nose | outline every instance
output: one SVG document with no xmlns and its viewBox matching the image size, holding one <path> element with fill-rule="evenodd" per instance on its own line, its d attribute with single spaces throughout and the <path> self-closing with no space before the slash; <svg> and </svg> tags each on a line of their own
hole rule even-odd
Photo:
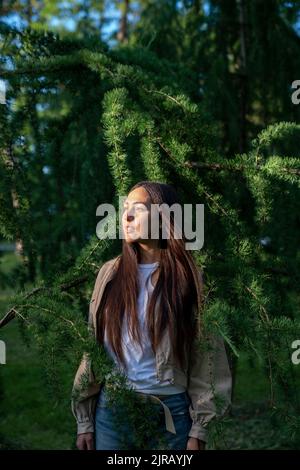
<svg viewBox="0 0 300 470">
<path fill-rule="evenodd" d="M 132 215 L 127 214 L 127 218 L 126 216 L 128 222 L 130 222 L 134 220 L 134 216 Z"/>
</svg>

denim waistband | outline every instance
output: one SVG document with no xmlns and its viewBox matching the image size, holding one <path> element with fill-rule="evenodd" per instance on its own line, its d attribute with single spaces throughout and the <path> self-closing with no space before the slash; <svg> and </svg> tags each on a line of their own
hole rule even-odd
<svg viewBox="0 0 300 470">
<path fill-rule="evenodd" d="M 162 395 L 164 394 L 154 394 L 144 393 L 141 391 L 135 390 L 133 389 L 139 397 L 140 399 L 145 401 L 150 400 L 152 403 L 159 404 L 163 407 L 165 419 L 165 422 L 166 430 L 176 435 L 176 431 L 171 412 L 169 408 L 163 401 L 167 399 L 168 398 L 179 396 L 186 397 L 186 392 L 187 391 L 174 394 Z M 104 390 L 103 388 L 102 393 Z"/>
<path fill-rule="evenodd" d="M 172 415 L 169 408 L 159 397 L 167 398 L 166 397 L 166 395 L 162 396 L 163 395 L 158 395 L 148 394 L 138 391 L 136 391 L 136 393 L 141 396 L 139 397 L 143 400 L 149 400 L 149 399 L 154 403 L 158 403 L 162 406 L 164 410 L 165 420 L 166 430 L 176 435 L 176 431 Z"/>
</svg>

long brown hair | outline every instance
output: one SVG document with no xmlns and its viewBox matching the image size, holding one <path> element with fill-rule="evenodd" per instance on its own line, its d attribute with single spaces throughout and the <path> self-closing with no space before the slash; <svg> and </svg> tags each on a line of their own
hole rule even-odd
<svg viewBox="0 0 300 470">
<path fill-rule="evenodd" d="M 191 345 L 197 329 L 200 325 L 199 318 L 203 304 L 203 290 L 202 277 L 190 252 L 186 250 L 184 245 L 186 240 L 183 233 L 181 240 L 174 238 L 174 222 L 173 213 L 170 212 L 170 237 L 166 239 L 160 239 L 160 261 L 158 266 L 159 274 L 154 290 L 149 301 L 146 317 L 146 323 L 154 355 L 166 328 L 168 328 L 174 358 L 183 369 L 186 365 Z M 122 322 L 127 320 L 128 330 L 131 338 L 142 346 L 139 325 L 137 309 L 139 251 L 137 242 L 129 243 L 123 239 L 122 252 L 118 259 L 113 277 L 107 284 L 97 311 L 97 340 L 103 344 L 105 330 L 110 346 L 120 362 L 126 367 L 121 342 Z M 133 186 L 129 192 L 141 186 L 147 191 L 153 204 L 161 204 L 165 203 L 171 206 L 175 203 L 180 204 L 176 191 L 171 185 L 157 182 L 143 181 Z M 160 294 L 160 300 L 156 314 L 154 309 Z M 197 321 L 195 315 L 195 309 L 197 313 Z"/>
</svg>

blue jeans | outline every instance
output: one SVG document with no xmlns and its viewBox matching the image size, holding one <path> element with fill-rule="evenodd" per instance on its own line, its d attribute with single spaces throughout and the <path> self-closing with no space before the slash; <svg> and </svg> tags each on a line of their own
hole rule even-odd
<svg viewBox="0 0 300 470">
<path fill-rule="evenodd" d="M 151 403 L 153 410 L 153 418 L 157 424 L 158 428 L 158 432 L 148 440 L 144 448 L 151 450 L 185 450 L 189 439 L 188 434 L 192 425 L 192 420 L 189 413 L 190 398 L 186 391 L 178 394 L 168 395 L 161 400 L 170 410 L 176 431 L 176 435 L 170 432 L 165 428 L 165 417 L 162 405 L 158 403 Z M 135 441 L 133 437 L 134 433 L 133 425 L 128 421 L 122 421 L 118 428 L 114 417 L 115 411 L 114 406 L 109 406 L 106 401 L 105 387 L 103 387 L 99 395 L 95 413 L 95 446 L 96 450 L 138 450 L 139 446 Z M 148 423 L 145 423 L 146 428 Z"/>
</svg>

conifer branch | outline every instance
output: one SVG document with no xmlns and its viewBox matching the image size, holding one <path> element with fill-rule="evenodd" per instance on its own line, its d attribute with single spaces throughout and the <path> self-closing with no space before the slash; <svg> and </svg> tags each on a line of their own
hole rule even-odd
<svg viewBox="0 0 300 470">
<path fill-rule="evenodd" d="M 193 168 L 204 169 L 216 171 L 220 171 L 224 170 L 241 172 L 246 171 L 250 168 L 244 165 L 236 164 L 234 162 L 227 164 L 216 163 L 210 162 L 209 163 L 205 162 L 186 161 L 184 164 L 188 167 Z M 294 168 L 282 167 L 280 171 L 292 174 L 300 175 L 300 169 Z M 258 163 L 254 165 L 256 169 L 266 170 L 265 169 L 264 165 Z"/>
</svg>

